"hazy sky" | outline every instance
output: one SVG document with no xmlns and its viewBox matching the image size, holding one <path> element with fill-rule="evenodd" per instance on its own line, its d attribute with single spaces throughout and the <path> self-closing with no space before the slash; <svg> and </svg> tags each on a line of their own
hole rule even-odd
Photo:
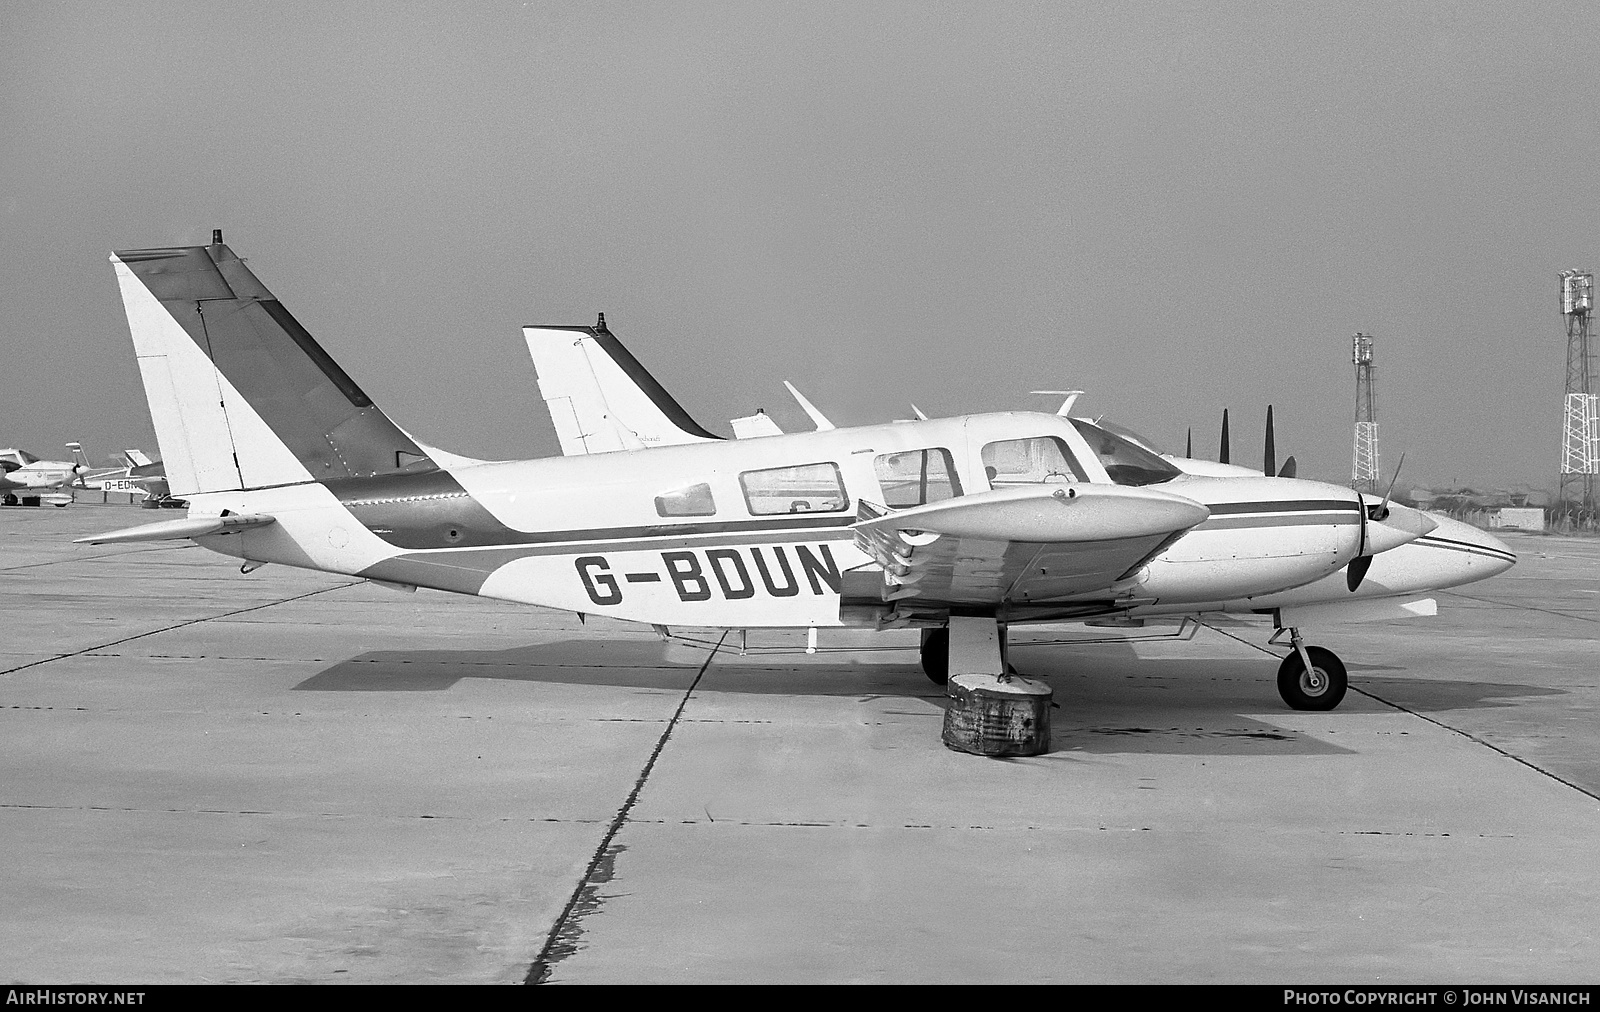
<svg viewBox="0 0 1600 1012">
<path fill-rule="evenodd" d="M 1557 270 L 1600 265 L 1595 248 L 1600 85 L 1588 8 L 1553 4 L 970 3 L 185 3 L 0 0 L 0 348 L 4 348 L 0 443 L 52 454 L 79 438 L 97 459 L 126 445 L 156 448 L 107 251 L 206 242 L 214 226 L 365 390 L 403 426 L 448 450 L 501 459 L 559 452 L 518 328 L 523 323 L 592 324 L 596 311 L 695 416 L 714 430 L 761 405 L 789 430 L 808 427 L 779 384 L 790 378 L 841 425 L 909 416 L 908 400 L 935 414 L 1056 405 L 1030 388 L 1084 387 L 1081 408 L 1137 428 L 1181 452 L 1185 427 L 1213 454 L 1221 407 L 1233 407 L 1236 460 L 1258 461 L 1264 405 L 1276 404 L 1279 454 L 1297 453 L 1305 473 L 1348 482 L 1354 397 L 1350 334 L 1375 334 L 1384 471 L 1406 450 L 1406 482 L 1555 482 L 1565 346 L 1555 298 Z"/>
</svg>

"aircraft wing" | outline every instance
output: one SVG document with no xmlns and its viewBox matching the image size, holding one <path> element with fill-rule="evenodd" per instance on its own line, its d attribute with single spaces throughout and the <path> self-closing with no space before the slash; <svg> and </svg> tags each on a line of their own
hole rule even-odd
<svg viewBox="0 0 1600 1012">
<path fill-rule="evenodd" d="M 1112 599 L 1133 589 L 1128 580 L 1146 560 L 1209 516 L 1209 508 L 1183 497 L 1146 488 L 1078 484 L 1004 488 L 892 512 L 864 502 L 854 529 L 858 545 L 883 567 L 880 600 L 942 606 L 994 607 L 1001 610 L 1054 603 Z"/>
</svg>

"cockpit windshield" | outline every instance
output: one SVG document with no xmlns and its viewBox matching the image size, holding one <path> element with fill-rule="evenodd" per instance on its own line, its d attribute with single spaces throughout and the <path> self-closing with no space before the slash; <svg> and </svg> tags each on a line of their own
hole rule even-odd
<svg viewBox="0 0 1600 1012">
<path fill-rule="evenodd" d="M 1102 419 L 1097 419 L 1093 424 L 1098 427 L 1119 436 L 1141 448 L 1158 455 L 1165 453 L 1165 449 L 1158 445 L 1152 440 L 1142 434 L 1121 425 Z"/>
<path fill-rule="evenodd" d="M 1164 459 L 1127 438 L 1114 432 L 1107 426 L 1073 418 L 1072 423 L 1098 457 L 1113 482 L 1124 486 L 1140 486 L 1164 482 L 1179 477 L 1183 472 Z"/>
</svg>

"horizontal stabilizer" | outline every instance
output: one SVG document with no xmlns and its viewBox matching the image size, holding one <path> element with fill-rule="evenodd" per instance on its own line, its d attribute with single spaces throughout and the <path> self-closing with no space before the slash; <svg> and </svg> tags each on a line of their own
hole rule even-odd
<svg viewBox="0 0 1600 1012">
<path fill-rule="evenodd" d="M 160 522 L 128 528 L 83 538 L 75 539 L 75 543 L 98 544 L 140 542 L 189 539 L 210 535 L 236 533 L 249 528 L 267 525 L 276 522 L 274 517 L 267 515 L 230 515 L 221 517 L 191 518 Z"/>
</svg>

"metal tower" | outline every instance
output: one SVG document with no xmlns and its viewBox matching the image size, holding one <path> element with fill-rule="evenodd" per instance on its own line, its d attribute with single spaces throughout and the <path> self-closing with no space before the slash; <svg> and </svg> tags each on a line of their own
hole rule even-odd
<svg viewBox="0 0 1600 1012">
<path fill-rule="evenodd" d="M 1560 508 L 1574 519 L 1593 516 L 1595 508 L 1595 475 L 1600 472 L 1600 386 L 1596 379 L 1592 326 L 1594 278 L 1591 272 L 1570 270 L 1559 273 L 1560 304 L 1568 339 L 1566 381 L 1563 418 L 1563 451 L 1560 472 Z"/>
<path fill-rule="evenodd" d="M 1356 375 L 1356 393 L 1352 485 L 1356 490 L 1376 493 L 1380 482 L 1378 432 L 1375 391 L 1375 369 L 1373 351 L 1373 337 L 1358 332 L 1353 338 L 1353 359 Z"/>
</svg>

